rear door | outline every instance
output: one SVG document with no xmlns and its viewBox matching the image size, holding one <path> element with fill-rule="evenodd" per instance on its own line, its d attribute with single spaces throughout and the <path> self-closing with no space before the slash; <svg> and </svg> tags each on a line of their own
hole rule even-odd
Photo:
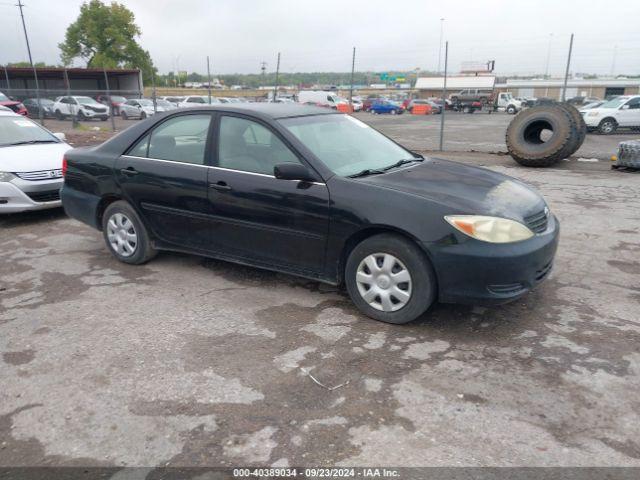
<svg viewBox="0 0 640 480">
<path fill-rule="evenodd" d="M 116 161 L 117 180 L 126 198 L 136 209 L 157 238 L 174 245 L 205 250 L 212 248 L 210 241 L 211 230 L 208 216 L 211 212 L 207 186 L 207 162 L 211 135 L 212 115 L 208 113 L 194 112 L 169 117 L 155 127 L 143 137 L 124 155 Z"/>
<path fill-rule="evenodd" d="M 640 126 L 640 97 L 636 97 L 631 99 L 618 110 L 616 117 L 619 125 L 625 127 Z"/>
</svg>

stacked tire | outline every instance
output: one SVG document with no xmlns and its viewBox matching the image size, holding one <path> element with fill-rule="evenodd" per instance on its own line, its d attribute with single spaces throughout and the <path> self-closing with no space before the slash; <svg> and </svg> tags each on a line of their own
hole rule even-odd
<svg viewBox="0 0 640 480">
<path fill-rule="evenodd" d="M 561 160 L 567 158 L 577 151 L 584 141 L 587 131 L 587 127 L 581 115 L 574 106 L 564 103 L 547 103 L 520 111 L 507 127 L 506 138 L 506 144 L 509 153 L 516 162 L 526 167 L 549 167 Z"/>
</svg>

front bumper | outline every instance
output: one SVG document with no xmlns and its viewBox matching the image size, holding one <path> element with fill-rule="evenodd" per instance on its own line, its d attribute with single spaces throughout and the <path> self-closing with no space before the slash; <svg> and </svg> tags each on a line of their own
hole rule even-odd
<svg viewBox="0 0 640 480">
<path fill-rule="evenodd" d="M 60 207 L 61 203 L 59 193 L 60 189 L 63 184 L 63 179 L 59 179 L 40 181 L 28 181 L 19 179 L 15 179 L 10 182 L 0 182 L 0 214 L 7 213 L 11 213 Z"/>
<path fill-rule="evenodd" d="M 99 112 L 87 109 L 83 109 L 82 112 L 86 118 L 102 118 L 109 117 L 109 115 L 108 111 L 101 111 Z"/>
<path fill-rule="evenodd" d="M 598 127 L 600 122 L 604 117 L 599 115 L 600 116 L 589 116 L 588 113 L 584 115 L 583 114 L 583 118 L 587 127 L 594 127 L 592 128 Z"/>
<path fill-rule="evenodd" d="M 521 297 L 548 277 L 551 270 L 559 239 L 559 224 L 555 216 L 551 215 L 545 232 L 525 241 L 508 244 L 493 244 L 472 239 L 459 243 L 444 245 L 430 244 L 424 246 L 430 253 L 438 279 L 439 293 L 439 301 L 446 303 L 456 303 L 478 305 L 493 305 L 507 303 Z"/>
</svg>

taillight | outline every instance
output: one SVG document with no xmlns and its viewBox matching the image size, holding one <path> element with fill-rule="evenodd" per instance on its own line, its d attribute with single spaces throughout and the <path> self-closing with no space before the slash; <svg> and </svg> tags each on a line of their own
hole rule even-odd
<svg viewBox="0 0 640 480">
<path fill-rule="evenodd" d="M 66 176 L 67 168 L 67 161 L 66 157 L 63 157 L 62 164 L 62 176 L 64 177 Z"/>
</svg>

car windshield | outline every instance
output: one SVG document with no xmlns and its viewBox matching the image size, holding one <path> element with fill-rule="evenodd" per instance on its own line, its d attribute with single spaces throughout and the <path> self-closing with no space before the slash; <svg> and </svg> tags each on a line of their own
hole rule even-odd
<svg viewBox="0 0 640 480">
<path fill-rule="evenodd" d="M 57 143 L 60 141 L 57 138 L 34 122 L 28 119 L 22 117 L 6 116 L 0 116 L 0 147 L 15 145 L 35 143 Z M 0 171 L 2 166 L 0 163 Z"/>
<path fill-rule="evenodd" d="M 363 122 L 347 115 L 330 114 L 281 119 L 280 123 L 296 137 L 335 174 L 341 176 L 350 176 L 368 169 L 374 170 L 383 169 L 403 160 L 415 158 L 412 154 Z"/>
<path fill-rule="evenodd" d="M 89 97 L 79 96 L 80 97 L 75 97 L 76 101 L 80 104 L 85 105 L 101 105 L 94 99 Z"/>
<path fill-rule="evenodd" d="M 606 102 L 598 108 L 614 109 L 619 107 L 625 103 L 629 98 L 627 97 L 617 97 Z"/>
<path fill-rule="evenodd" d="M 148 99 L 139 99 L 138 101 L 140 105 L 144 106 L 148 106 L 153 107 L 153 101 Z"/>
</svg>

